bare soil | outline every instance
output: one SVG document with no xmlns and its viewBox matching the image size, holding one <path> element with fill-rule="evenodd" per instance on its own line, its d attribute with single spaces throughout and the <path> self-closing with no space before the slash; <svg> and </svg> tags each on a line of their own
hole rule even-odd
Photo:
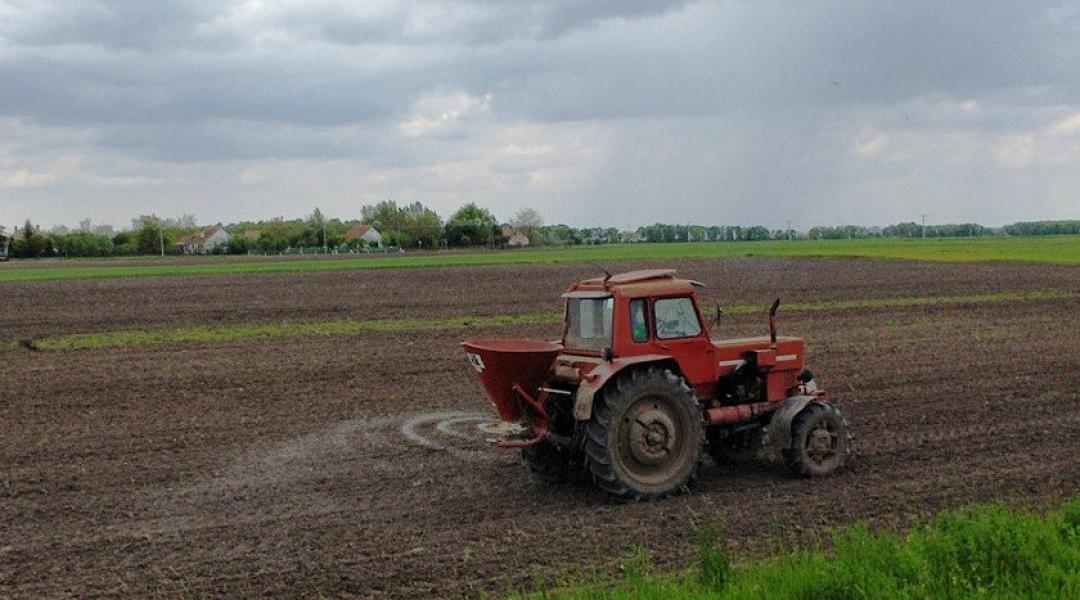
<svg viewBox="0 0 1080 600">
<path fill-rule="evenodd" d="M 792 480 L 775 465 L 706 466 L 693 493 L 657 503 L 615 504 L 587 485 L 550 486 L 532 482 L 514 453 L 487 448 L 476 425 L 492 414 L 457 345 L 464 334 L 554 338 L 557 326 L 200 345 L 179 345 L 64 352 L 0 351 L 0 597 L 175 596 L 256 596 L 459 597 L 537 586 L 589 567 L 608 574 L 634 546 L 647 548 L 663 568 L 682 568 L 691 558 L 695 522 L 718 519 L 738 552 L 758 556 L 783 545 L 811 543 L 837 526 L 864 519 L 876 527 L 902 528 L 943 508 L 993 500 L 1040 509 L 1080 492 L 1080 341 L 1080 299 L 894 309 L 780 314 L 781 332 L 808 338 L 811 367 L 847 413 L 857 436 L 851 468 L 826 480 Z M 81 282 L 11 285 L 22 304 L 63 306 L 63 314 L 3 307 L 3 337 L 238 320 L 251 321 L 361 313 L 409 318 L 445 314 L 534 312 L 554 307 L 560 290 L 588 267 L 530 267 Z M 898 262 L 735 259 L 728 261 L 687 261 L 682 272 L 711 283 L 713 296 L 727 302 L 765 302 L 775 290 L 793 301 L 1077 288 L 1080 269 L 998 265 L 932 265 Z M 724 318 L 714 336 L 758 334 L 765 328 L 762 318 Z M 161 301 L 154 311 L 143 306 L 149 297 Z"/>
<path fill-rule="evenodd" d="M 0 340 L 122 329 L 186 326 L 244 322 L 277 322 L 340 318 L 433 318 L 467 315 L 499 315 L 557 311 L 562 293 L 573 281 L 602 274 L 597 267 L 585 264 L 397 269 L 299 273 L 45 281 L 4 284 L 0 319 Z M 1052 289 L 1080 292 L 1080 270 L 1071 266 L 1004 264 L 964 264 L 848 259 L 747 258 L 617 263 L 618 269 L 677 268 L 681 275 L 705 282 L 704 302 L 727 304 L 758 302 L 766 306 L 775 295 L 794 302 L 842 299 L 950 295 Z"/>
</svg>

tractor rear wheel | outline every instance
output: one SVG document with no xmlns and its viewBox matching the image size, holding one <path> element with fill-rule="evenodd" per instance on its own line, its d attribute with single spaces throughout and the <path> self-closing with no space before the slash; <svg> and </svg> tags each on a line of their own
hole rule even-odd
<svg viewBox="0 0 1080 600">
<path fill-rule="evenodd" d="M 791 447 L 783 451 L 784 463 L 794 475 L 805 477 L 827 476 L 845 465 L 850 449 L 851 434 L 848 422 L 834 405 L 814 403 L 808 406 L 795 417 L 791 430 Z"/>
<path fill-rule="evenodd" d="M 580 466 L 574 464 L 570 452 L 558 447 L 548 439 L 534 446 L 522 448 L 521 453 L 522 459 L 532 476 L 541 481 L 552 483 L 561 483 L 578 479 Z"/>
<path fill-rule="evenodd" d="M 595 484 L 618 498 L 629 500 L 646 500 L 664 497 L 687 488 L 695 480 L 701 460 L 704 440 L 703 414 L 695 396 L 683 379 L 669 370 L 654 367 L 636 370 L 621 376 L 607 386 L 594 404 L 592 417 L 585 425 L 585 447 L 587 463 Z"/>
</svg>

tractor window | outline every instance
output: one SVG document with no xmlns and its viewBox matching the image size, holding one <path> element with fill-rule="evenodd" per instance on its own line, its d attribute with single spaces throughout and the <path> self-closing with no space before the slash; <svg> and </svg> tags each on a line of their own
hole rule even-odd
<svg viewBox="0 0 1080 600">
<path fill-rule="evenodd" d="M 567 316 L 568 320 L 564 344 L 568 348 L 576 349 L 601 350 L 611 347 L 613 298 L 568 298 Z"/>
<path fill-rule="evenodd" d="M 670 298 L 657 300 L 654 304 L 654 308 L 657 338 L 664 339 L 695 337 L 701 333 L 701 327 L 691 299 L 683 296 L 683 298 Z"/>
<path fill-rule="evenodd" d="M 646 314 L 646 301 L 642 299 L 637 299 L 630 302 L 630 323 L 633 342 L 644 342 L 648 340 L 649 335 Z"/>
</svg>

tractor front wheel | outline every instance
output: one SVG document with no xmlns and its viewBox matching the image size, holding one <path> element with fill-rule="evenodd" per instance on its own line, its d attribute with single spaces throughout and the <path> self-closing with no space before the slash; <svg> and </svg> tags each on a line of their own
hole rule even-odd
<svg viewBox="0 0 1080 600">
<path fill-rule="evenodd" d="M 849 423 L 834 405 L 814 403 L 808 406 L 795 417 L 791 430 L 791 446 L 783 451 L 784 462 L 790 471 L 797 476 L 808 477 L 824 476 L 830 474 L 844 466 L 850 452 L 851 437 Z"/>
<path fill-rule="evenodd" d="M 593 416 L 585 425 L 585 448 L 588 467 L 597 485 L 617 498 L 629 500 L 646 500 L 664 497 L 688 487 L 696 477 L 701 459 L 704 440 L 703 413 L 693 393 L 682 378 L 666 369 L 644 368 L 618 377 L 598 396 L 593 408 Z"/>
</svg>

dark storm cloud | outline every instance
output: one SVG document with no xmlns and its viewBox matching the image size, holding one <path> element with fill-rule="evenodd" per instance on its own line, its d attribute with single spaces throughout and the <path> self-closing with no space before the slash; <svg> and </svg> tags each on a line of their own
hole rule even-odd
<svg viewBox="0 0 1080 600">
<path fill-rule="evenodd" d="M 196 27 L 215 16 L 215 7 L 222 7 L 223 3 L 176 0 L 119 0 L 83 2 L 77 1 L 38 1 L 8 2 L 19 14 L 14 18 L 7 18 L 0 31 L 10 41 L 22 46 L 41 47 L 64 45 L 80 45 L 99 46 L 137 51 L 151 51 L 171 47 L 186 47 L 197 41 L 200 45 L 209 41 L 208 37 L 198 35 Z"/>
<path fill-rule="evenodd" d="M 520 111 L 531 116 L 555 119 L 594 118 L 668 114 L 720 114 L 732 111 L 797 110 L 864 103 L 892 103 L 931 93 L 959 97 L 1038 89 L 1041 103 L 1076 100 L 1080 62 L 1077 17 L 1050 19 L 1051 10 L 1033 10 L 1031 4 L 1001 3 L 840 3 L 823 10 L 821 3 L 761 3 L 738 5 L 723 13 L 728 20 L 717 19 L 674 35 L 647 22 L 632 26 L 621 36 L 577 37 L 551 49 L 546 61 L 575 68 L 547 69 L 526 82 L 530 93 L 512 96 Z M 637 39 L 649 39 L 649 44 L 635 44 Z"/>
<path fill-rule="evenodd" d="M 273 19 L 273 23 L 304 37 L 321 37 L 334 42 L 350 44 L 391 43 L 440 43 L 461 46 L 492 44 L 517 39 L 552 40 L 575 31 L 590 29 L 607 20 L 649 17 L 676 10 L 687 4 L 687 0 L 640 0 L 629 2 L 622 0 L 506 0 L 436 1 L 387 6 L 385 11 L 340 11 L 341 5 L 318 3 L 283 11 Z"/>
<path fill-rule="evenodd" d="M 1078 92 L 1074 74 L 1079 69 L 1076 14 L 1054 18 L 1053 4 L 1037 11 L 1028 3 L 832 3 L 772 3 L 734 4 L 724 12 L 700 10 L 704 22 L 664 26 L 662 15 L 684 7 L 682 2 L 563 2 L 421 2 L 435 20 L 445 11 L 466 13 L 444 27 L 431 24 L 429 44 L 392 50 L 410 38 L 408 10 L 395 5 L 376 15 L 339 10 L 341 5 L 300 3 L 245 20 L 227 5 L 168 2 L 63 3 L 32 18 L 0 26 L 12 51 L 0 61 L 5 84 L 0 92 L 2 114 L 59 122 L 181 122 L 228 118 L 328 125 L 385 118 L 405 112 L 411 98 L 429 88 L 462 86 L 475 93 L 498 92 L 494 109 L 520 118 L 562 120 L 704 114 L 791 107 L 821 107 L 862 102 L 887 103 L 929 93 L 961 96 L 1021 88 L 1043 89 L 1044 102 L 1069 100 Z M 270 31 L 285 31 L 290 36 L 252 49 L 239 44 L 219 45 L 226 38 L 242 39 L 247 26 L 249 38 Z M 619 31 L 594 30 L 598 22 L 638 16 Z M 292 55 L 307 44 L 345 42 L 357 47 L 315 47 Z M 469 47 L 477 39 L 502 44 Z M 232 15 L 232 28 L 220 24 Z"/>
<path fill-rule="evenodd" d="M 551 155 L 580 152 L 566 161 L 590 172 L 586 194 L 594 204 L 562 218 L 602 215 L 606 204 L 639 194 L 642 200 L 669 192 L 687 198 L 688 216 L 711 215 L 711 191 L 721 185 L 741 196 L 757 193 L 791 205 L 800 195 L 838 206 L 878 185 L 894 191 L 917 180 L 922 194 L 940 177 L 941 189 L 957 190 L 957 175 L 984 182 L 994 160 L 1013 166 L 1027 166 L 1050 150 L 1069 157 L 1067 137 L 1044 133 L 1080 109 L 1080 13 L 1074 2 L 819 2 L 492 0 L 410 2 L 306 0 L 253 2 L 159 1 L 37 2 L 0 0 L 0 118 L 8 143 L 0 142 L 0 185 L 44 185 L 81 157 L 60 158 L 47 127 L 61 128 L 57 139 L 79 139 L 69 152 L 169 164 L 341 159 L 376 168 L 415 169 L 420 188 L 459 189 L 465 180 L 514 174 L 533 185 L 567 176 Z M 1038 189 L 1072 189 L 1052 182 L 1070 167 L 1059 157 Z M 439 165 L 468 162 L 474 170 L 447 181 Z M 937 169 L 959 152 L 971 160 L 961 171 Z M 566 189 L 536 187 L 535 197 L 570 194 Z M 65 165 L 41 174 L 32 170 L 51 161 Z M 579 141 L 571 135 L 578 129 L 594 132 Z"/>
<path fill-rule="evenodd" d="M 188 123 L 206 119 L 239 119 L 329 125 L 385 118 L 405 111 L 411 98 L 429 88 L 442 86 L 505 87 L 506 80 L 532 72 L 534 63 L 543 70 L 543 49 L 535 44 L 528 50 L 505 49 L 516 58 L 513 64 L 503 62 L 502 49 L 466 51 L 470 44 L 489 44 L 510 39 L 550 39 L 609 19 L 657 14 L 680 7 L 684 2 L 434 2 L 408 6 L 388 3 L 384 10 L 354 11 L 349 3 L 288 3 L 264 14 L 247 15 L 239 3 L 129 2 L 46 3 L 22 5 L 21 17 L 0 21 L 0 34 L 9 52 L 0 58 L 0 68 L 5 84 L 0 91 L 0 114 L 56 123 Z M 281 36 L 252 48 L 251 39 L 269 33 Z M 445 25 L 438 20 L 447 13 L 463 13 L 465 17 Z M 466 50 L 443 51 L 441 45 L 466 46 Z M 401 55 L 385 64 L 381 55 Z M 436 22 L 425 28 L 426 18 Z"/>
</svg>

